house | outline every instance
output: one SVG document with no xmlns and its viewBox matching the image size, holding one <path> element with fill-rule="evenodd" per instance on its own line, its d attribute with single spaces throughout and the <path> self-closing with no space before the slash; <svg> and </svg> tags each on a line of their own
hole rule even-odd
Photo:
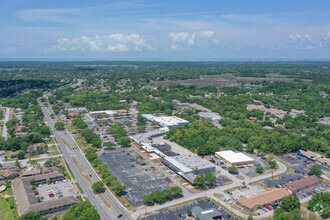
<svg viewBox="0 0 330 220">
<path fill-rule="evenodd" d="M 120 114 L 126 114 L 127 112 L 127 110 L 125 109 L 120 109 L 122 110 L 117 110 L 117 113 Z"/>
<path fill-rule="evenodd" d="M 248 120 L 253 121 L 257 120 L 257 118 L 255 117 L 249 117 Z"/>
<path fill-rule="evenodd" d="M 16 132 L 15 135 L 17 137 L 22 137 L 27 135 L 29 133 L 27 132 Z"/>
<path fill-rule="evenodd" d="M 22 128 L 26 128 L 25 127 L 24 125 L 19 125 L 14 127 L 17 129 L 15 130 L 19 132 L 19 130 L 20 132 Z"/>
<path fill-rule="evenodd" d="M 71 112 L 67 114 L 71 117 L 78 116 L 80 114 L 75 112 Z"/>
<path fill-rule="evenodd" d="M 291 195 L 291 191 L 290 193 L 287 189 L 281 188 L 277 188 L 272 190 L 261 193 L 253 196 L 247 197 L 245 197 L 241 196 L 237 201 L 238 205 L 239 205 L 250 211 L 253 211 L 272 203 L 280 201 L 283 197 Z"/>
</svg>

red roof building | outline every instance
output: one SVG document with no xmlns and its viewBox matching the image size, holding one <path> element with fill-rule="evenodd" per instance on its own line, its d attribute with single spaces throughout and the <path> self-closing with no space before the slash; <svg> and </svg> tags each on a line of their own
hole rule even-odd
<svg viewBox="0 0 330 220">
<path fill-rule="evenodd" d="M 308 187 L 321 183 L 322 181 L 321 179 L 314 175 L 298 180 L 282 185 L 289 190 L 294 193 L 295 192 Z"/>
</svg>

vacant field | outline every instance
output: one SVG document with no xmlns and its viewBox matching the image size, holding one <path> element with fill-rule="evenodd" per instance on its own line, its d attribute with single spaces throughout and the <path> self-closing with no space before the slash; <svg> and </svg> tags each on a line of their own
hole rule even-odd
<svg viewBox="0 0 330 220">
<path fill-rule="evenodd" d="M 263 81 L 289 82 L 291 82 L 295 80 L 295 78 L 289 78 L 289 77 L 285 75 L 273 74 L 267 74 L 266 77 L 241 77 L 235 76 L 231 74 L 223 74 L 221 75 L 203 75 L 198 79 L 179 80 L 177 81 L 156 81 L 153 83 L 157 86 L 167 86 L 171 84 L 175 84 L 179 85 L 188 86 L 194 85 L 199 87 L 212 86 L 220 88 L 228 86 L 232 86 L 238 81 L 250 82 Z M 311 80 L 301 80 L 307 82 L 311 82 Z"/>
</svg>

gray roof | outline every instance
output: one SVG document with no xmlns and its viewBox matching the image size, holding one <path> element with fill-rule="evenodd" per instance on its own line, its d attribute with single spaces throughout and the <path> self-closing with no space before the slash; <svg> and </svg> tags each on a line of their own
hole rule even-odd
<svg viewBox="0 0 330 220">
<path fill-rule="evenodd" d="M 214 208 L 209 209 L 205 210 L 198 206 L 196 206 L 192 208 L 192 212 L 193 216 L 197 217 L 201 220 L 212 220 L 216 218 L 214 217 L 221 217 L 222 215 L 219 211 Z"/>
<path fill-rule="evenodd" d="M 41 172 L 40 173 L 40 168 L 33 168 L 32 170 L 26 171 L 23 172 L 22 176 L 27 176 L 40 174 Z"/>
<path fill-rule="evenodd" d="M 48 179 L 58 177 L 63 176 L 61 177 L 65 176 L 60 172 L 57 171 L 53 172 L 45 174 L 38 175 L 26 177 L 22 179 L 27 179 L 29 181 L 33 179 L 36 181 L 43 180 L 43 179 L 50 180 Z"/>
<path fill-rule="evenodd" d="M 26 177 L 19 179 L 15 179 L 12 181 L 14 193 L 15 195 L 18 209 L 21 215 L 27 214 L 28 212 L 35 211 L 41 211 L 66 205 L 70 205 L 76 203 L 76 201 L 73 196 L 65 197 L 38 203 L 37 199 L 32 189 L 30 182 L 31 179 L 41 180 L 42 179 L 48 179 L 54 177 L 63 176 L 63 174 L 58 172 L 54 172 L 52 173 L 39 175 L 30 177 Z"/>
</svg>

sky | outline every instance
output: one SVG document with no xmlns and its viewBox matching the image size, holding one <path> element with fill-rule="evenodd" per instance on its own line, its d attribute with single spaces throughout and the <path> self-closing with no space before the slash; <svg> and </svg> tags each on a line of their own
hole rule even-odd
<svg viewBox="0 0 330 220">
<path fill-rule="evenodd" d="M 221 0 L 134 0 L 130 1 L 122 0 L 115 1 L 107 0 L 58 0 L 54 1 L 40 0 L 0 0 L 0 60 L 7 60 L 155 60 L 185 61 L 226 60 L 330 60 L 330 1 L 326 0 Z"/>
</svg>

